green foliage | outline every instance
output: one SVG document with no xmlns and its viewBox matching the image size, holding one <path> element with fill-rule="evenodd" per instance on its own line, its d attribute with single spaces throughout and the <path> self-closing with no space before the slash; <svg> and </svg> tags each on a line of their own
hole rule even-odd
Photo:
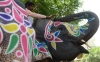
<svg viewBox="0 0 100 62">
<path fill-rule="evenodd" d="M 56 14 L 56 17 L 66 16 L 74 13 L 75 10 L 78 10 L 79 6 L 80 8 L 82 4 L 83 3 L 79 1 L 81 0 L 29 0 L 35 3 L 35 7 L 37 7 L 34 11 L 34 12 L 46 15 Z M 28 0 L 23 0 L 21 1 L 25 2 Z"/>
<path fill-rule="evenodd" d="M 84 54 L 81 62 L 100 62 L 100 47 L 95 47 L 89 50 L 90 53 L 88 54 Z"/>
</svg>

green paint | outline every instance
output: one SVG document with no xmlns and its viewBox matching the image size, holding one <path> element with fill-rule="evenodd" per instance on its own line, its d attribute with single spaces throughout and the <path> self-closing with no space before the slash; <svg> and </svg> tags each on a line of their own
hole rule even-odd
<svg viewBox="0 0 100 62">
<path fill-rule="evenodd" d="M 33 49 L 34 53 L 34 56 L 37 56 L 38 54 L 38 49 L 36 48 Z"/>
<path fill-rule="evenodd" d="M 85 26 L 81 26 L 82 29 L 89 29 Z"/>
<path fill-rule="evenodd" d="M 39 43 L 36 39 L 35 41 L 35 45 L 37 45 Z"/>
<path fill-rule="evenodd" d="M 19 36 L 16 34 L 12 34 L 10 37 L 10 38 L 7 50 L 6 49 L 6 54 L 12 53 L 15 49 L 16 48 L 17 48 L 19 40 Z"/>
<path fill-rule="evenodd" d="M 78 29 L 77 32 L 73 35 L 75 36 L 79 36 L 80 35 L 80 31 Z"/>
<path fill-rule="evenodd" d="M 32 37 L 29 37 L 29 43 L 30 53 L 32 53 L 32 45 L 33 45 L 32 41 Z"/>
</svg>

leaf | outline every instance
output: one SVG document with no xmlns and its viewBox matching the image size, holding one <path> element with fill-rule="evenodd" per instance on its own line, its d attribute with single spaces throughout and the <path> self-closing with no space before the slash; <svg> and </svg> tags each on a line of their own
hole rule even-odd
<svg viewBox="0 0 100 62">
<path fill-rule="evenodd" d="M 11 23 L 7 24 L 1 24 L 1 26 L 5 32 L 10 33 L 14 33 L 18 31 L 19 29 L 18 24 L 14 23 Z"/>
<path fill-rule="evenodd" d="M 20 40 L 21 38 L 21 43 L 22 49 L 24 54 L 25 60 L 28 60 L 28 56 L 29 58 L 28 53 L 28 49 L 29 51 L 28 46 L 28 41 L 27 37 L 28 39 L 27 35 L 23 34 L 21 34 Z"/>
<path fill-rule="evenodd" d="M 43 46 L 39 48 L 40 51 L 45 53 L 46 52 L 48 51 L 46 50 Z"/>
<path fill-rule="evenodd" d="M 55 38 L 55 42 L 64 42 L 59 38 Z"/>
<path fill-rule="evenodd" d="M 53 40 L 51 43 L 52 47 L 56 50 L 56 44 Z"/>
<path fill-rule="evenodd" d="M 37 56 L 38 54 L 38 49 L 36 48 L 33 49 L 34 54 L 32 55 Z"/>
<path fill-rule="evenodd" d="M 55 32 L 55 36 L 57 37 L 60 33 L 60 30 L 59 30 Z"/>
<path fill-rule="evenodd" d="M 29 37 L 29 43 L 30 53 L 32 53 L 33 44 L 32 39 L 32 37 Z"/>
<path fill-rule="evenodd" d="M 19 36 L 16 34 L 12 34 L 10 37 L 9 43 L 6 51 L 6 54 L 8 54 L 12 52 L 17 48 L 19 41 Z"/>
<path fill-rule="evenodd" d="M 13 20 L 12 16 L 6 13 L 0 12 L 0 18 L 4 19 L 4 21 L 12 21 Z"/>
<path fill-rule="evenodd" d="M 27 28 L 28 33 L 31 37 L 35 32 L 34 29 Z"/>
<path fill-rule="evenodd" d="M 13 7 L 12 8 L 13 13 L 12 13 L 14 18 L 16 22 L 21 23 L 23 23 L 23 20 L 17 10 Z"/>
</svg>

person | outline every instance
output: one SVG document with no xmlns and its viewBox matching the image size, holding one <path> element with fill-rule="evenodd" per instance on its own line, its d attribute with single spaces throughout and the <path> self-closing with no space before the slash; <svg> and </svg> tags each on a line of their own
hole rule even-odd
<svg viewBox="0 0 100 62">
<path fill-rule="evenodd" d="M 34 22 L 34 18 L 45 18 L 50 19 L 54 17 L 55 15 L 46 16 L 44 15 L 33 12 L 34 4 L 33 2 L 28 1 L 25 3 L 26 11 L 26 12 L 28 16 L 28 20 L 32 25 Z"/>
</svg>

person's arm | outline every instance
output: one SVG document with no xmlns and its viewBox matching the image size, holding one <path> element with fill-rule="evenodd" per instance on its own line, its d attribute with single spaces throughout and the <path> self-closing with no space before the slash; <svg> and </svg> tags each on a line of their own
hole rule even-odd
<svg viewBox="0 0 100 62">
<path fill-rule="evenodd" d="M 27 15 L 37 18 L 44 18 L 49 19 L 54 18 L 55 15 L 54 14 L 49 16 L 46 16 L 41 14 L 35 13 L 31 11 L 26 8 L 26 11 Z"/>
<path fill-rule="evenodd" d="M 46 18 L 46 16 L 44 15 L 32 12 L 30 10 L 26 9 L 26 11 L 27 15 L 37 18 Z"/>
</svg>

